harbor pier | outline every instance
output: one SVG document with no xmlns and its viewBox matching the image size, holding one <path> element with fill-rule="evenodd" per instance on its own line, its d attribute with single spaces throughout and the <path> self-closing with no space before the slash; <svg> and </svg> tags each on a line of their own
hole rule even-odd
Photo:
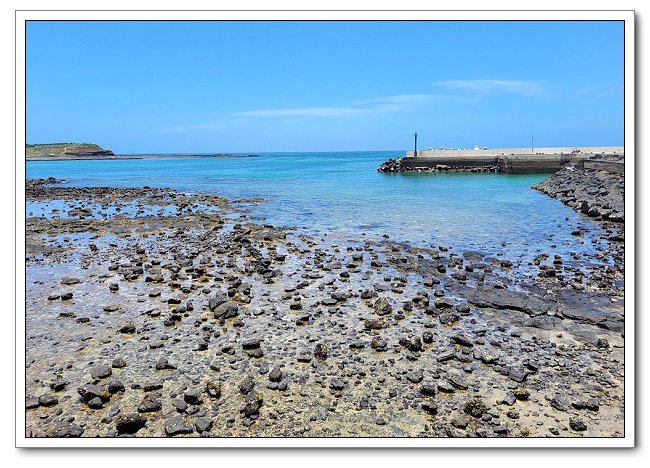
<svg viewBox="0 0 650 468">
<path fill-rule="evenodd" d="M 544 148 L 499 148 L 491 149 L 485 148 L 463 149 L 415 150 L 406 152 L 406 156 L 386 161 L 377 170 L 381 172 L 407 172 L 411 171 L 422 172 L 488 172 L 511 173 L 552 173 L 569 164 L 581 165 L 585 159 L 594 157 L 598 155 L 624 155 L 624 146 L 611 146 L 609 147 L 566 147 Z"/>
</svg>

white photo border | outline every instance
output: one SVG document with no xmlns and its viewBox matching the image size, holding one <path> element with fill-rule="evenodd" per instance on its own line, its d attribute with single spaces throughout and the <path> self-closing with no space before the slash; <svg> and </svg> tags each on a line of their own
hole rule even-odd
<svg viewBox="0 0 650 468">
<path fill-rule="evenodd" d="M 622 448 L 635 446 L 636 401 L 635 396 L 635 310 L 635 161 L 635 11 L 587 11 L 431 11 L 378 10 L 374 11 L 310 10 L 254 11 L 213 10 L 209 11 L 168 10 L 133 11 L 121 10 L 87 11 L 15 10 L 16 92 L 15 130 L 16 224 L 16 308 L 15 312 L 16 336 L 16 392 L 15 413 L 16 447 L 33 447 L 126 448 L 137 447 L 174 448 L 239 447 L 243 448 L 282 447 L 317 448 L 331 447 L 382 448 L 435 448 L 440 447 L 471 448 Z M 25 170 L 26 109 L 25 58 L 26 20 L 121 21 L 235 21 L 239 20 L 288 21 L 453 21 L 624 21 L 625 66 L 624 91 L 625 126 L 624 141 L 626 153 L 625 176 L 625 240 L 625 314 L 624 437 L 618 438 L 472 438 L 355 438 L 258 438 L 254 437 L 226 438 L 83 438 L 74 439 L 54 438 L 27 438 L 26 433 L 24 401 L 26 393 L 25 382 L 25 284 L 26 279 L 25 256 Z"/>
</svg>

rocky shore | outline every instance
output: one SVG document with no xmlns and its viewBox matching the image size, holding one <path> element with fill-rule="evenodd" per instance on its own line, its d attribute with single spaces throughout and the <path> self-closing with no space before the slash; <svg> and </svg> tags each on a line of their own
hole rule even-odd
<svg viewBox="0 0 650 468">
<path fill-rule="evenodd" d="M 624 194 L 624 173 L 615 167 L 623 164 L 622 156 L 605 159 L 601 156 L 595 160 L 599 163 L 606 162 L 615 169 L 605 170 L 608 166 L 602 165 L 603 169 L 595 169 L 589 168 L 591 160 L 584 161 L 584 168 L 567 166 L 540 183 L 531 187 L 557 199 L 578 211 L 596 219 L 617 222 L 624 222 Z M 594 163 L 593 167 L 601 167 Z"/>
<path fill-rule="evenodd" d="M 418 248 L 384 239 L 309 236 L 297 229 L 267 225 L 249 220 L 246 207 L 261 200 L 230 200 L 206 194 L 187 194 L 168 189 L 71 188 L 52 179 L 27 182 L 26 257 L 26 434 L 31 437 L 247 437 L 623 437 L 624 395 L 624 294 L 622 224 L 609 223 L 597 234 L 586 228 L 575 231 L 576 242 L 604 242 L 607 247 L 593 255 L 560 256 L 549 250 L 529 265 L 520 265 L 502 256 L 487 257 L 477 252 L 457 252 L 447 247 Z"/>
</svg>

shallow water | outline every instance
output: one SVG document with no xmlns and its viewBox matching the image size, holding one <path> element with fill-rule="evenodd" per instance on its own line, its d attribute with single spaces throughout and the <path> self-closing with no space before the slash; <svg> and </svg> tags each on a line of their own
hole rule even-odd
<svg viewBox="0 0 650 468">
<path fill-rule="evenodd" d="M 591 221 L 555 200 L 529 187 L 548 175 L 464 174 L 432 174 L 428 173 L 382 174 L 375 170 L 381 162 L 400 152 L 341 152 L 337 153 L 272 153 L 253 158 L 197 159 L 154 159 L 136 160 L 27 162 L 27 178 L 54 177 L 67 180 L 69 186 L 170 187 L 181 191 L 210 193 L 233 198 L 264 197 L 267 201 L 252 207 L 251 216 L 263 216 L 267 223 L 305 227 L 308 233 L 378 237 L 386 235 L 397 241 L 407 241 L 417 245 L 445 245 L 460 250 L 475 250 L 487 254 L 529 260 L 541 252 L 553 252 L 562 255 L 570 252 L 591 253 L 601 244 L 570 235 L 579 225 L 598 232 L 600 228 Z M 28 204 L 27 213 L 38 207 Z"/>
</svg>

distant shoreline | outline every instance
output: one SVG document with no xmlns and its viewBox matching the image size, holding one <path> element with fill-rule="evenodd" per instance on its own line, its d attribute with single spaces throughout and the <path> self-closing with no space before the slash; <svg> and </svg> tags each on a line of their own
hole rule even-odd
<svg viewBox="0 0 650 468">
<path fill-rule="evenodd" d="M 257 154 L 244 154 L 225 153 L 221 154 L 142 154 L 104 155 L 48 155 L 26 156 L 26 161 L 59 161 L 82 160 L 119 160 L 142 159 L 170 159 L 177 158 L 181 159 L 214 158 L 240 158 L 257 157 Z"/>
</svg>

